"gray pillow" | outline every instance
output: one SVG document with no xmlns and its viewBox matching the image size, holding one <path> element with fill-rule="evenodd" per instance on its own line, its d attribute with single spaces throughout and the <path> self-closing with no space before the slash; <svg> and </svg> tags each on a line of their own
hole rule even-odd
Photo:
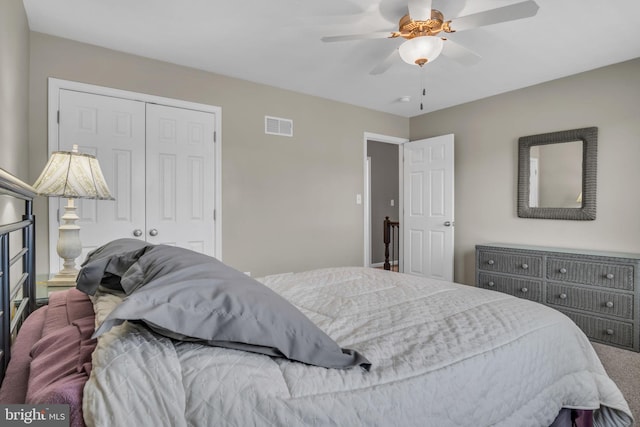
<svg viewBox="0 0 640 427">
<path fill-rule="evenodd" d="M 87 255 L 76 280 L 76 288 L 81 291 L 89 295 L 94 295 L 100 285 L 112 290 L 123 291 L 120 283 L 121 277 L 151 245 L 141 240 L 129 238 L 124 238 L 112 241 L 92 251 Z"/>
<path fill-rule="evenodd" d="M 170 246 L 158 245 L 147 249 L 121 278 L 122 286 L 130 295 L 112 311 L 95 333 L 95 338 L 127 320 L 142 322 L 158 333 L 176 339 L 202 342 L 209 345 L 244 350 L 279 357 L 328 368 L 350 368 L 358 365 L 368 370 L 371 363 L 356 351 L 342 348 L 288 301 L 261 283 L 211 257 L 185 249 Z"/>
</svg>

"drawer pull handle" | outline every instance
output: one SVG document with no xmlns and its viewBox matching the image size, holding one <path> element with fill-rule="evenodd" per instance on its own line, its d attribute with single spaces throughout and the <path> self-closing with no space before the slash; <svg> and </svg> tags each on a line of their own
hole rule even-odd
<svg viewBox="0 0 640 427">
<path fill-rule="evenodd" d="M 611 301 L 607 301 L 605 305 L 607 306 L 605 307 L 612 308 L 614 307 L 614 303 Z"/>
<path fill-rule="evenodd" d="M 560 268 L 559 272 L 562 274 L 566 274 L 567 273 L 567 269 L 565 268 Z"/>
<path fill-rule="evenodd" d="M 610 280 L 614 278 L 614 275 L 611 273 L 607 273 L 605 277 Z"/>
<path fill-rule="evenodd" d="M 528 288 L 524 287 L 520 290 L 524 293 L 527 293 L 528 292 Z"/>
<path fill-rule="evenodd" d="M 495 262 L 495 261 L 491 259 L 487 261 L 488 266 L 489 265 L 493 265 Z"/>
<path fill-rule="evenodd" d="M 605 331 L 607 335 L 614 335 L 614 330 L 612 329 L 606 329 L 606 331 Z"/>
<path fill-rule="evenodd" d="M 560 299 L 567 299 L 567 294 L 563 293 L 562 292 L 559 296 Z"/>
<path fill-rule="evenodd" d="M 529 268 L 528 264 L 524 263 L 522 264 L 522 268 L 526 270 L 527 269 Z"/>
<path fill-rule="evenodd" d="M 495 283 L 493 281 L 489 281 L 488 284 L 489 287 L 491 287 L 495 286 Z"/>
</svg>

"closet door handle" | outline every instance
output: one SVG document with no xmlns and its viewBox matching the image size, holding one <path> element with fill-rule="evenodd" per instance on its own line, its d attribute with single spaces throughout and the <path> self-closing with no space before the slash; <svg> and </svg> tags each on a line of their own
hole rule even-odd
<svg viewBox="0 0 640 427">
<path fill-rule="evenodd" d="M 136 229 L 133 231 L 133 235 L 136 237 L 138 237 L 142 236 L 143 233 L 141 229 Z"/>
<path fill-rule="evenodd" d="M 150 230 L 149 231 L 149 235 L 152 236 L 157 236 L 158 234 L 158 230 L 154 228 Z"/>
</svg>

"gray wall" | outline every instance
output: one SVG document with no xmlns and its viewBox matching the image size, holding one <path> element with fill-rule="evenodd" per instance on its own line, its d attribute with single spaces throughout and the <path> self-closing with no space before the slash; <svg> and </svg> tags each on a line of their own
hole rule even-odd
<svg viewBox="0 0 640 427">
<path fill-rule="evenodd" d="M 1 0 L 0 5 L 0 167 L 26 181 L 29 177 L 28 122 L 29 65 L 29 30 L 25 10 L 21 0 Z"/>
<path fill-rule="evenodd" d="M 384 263 L 383 221 L 387 215 L 394 221 L 400 221 L 398 208 L 399 196 L 399 168 L 398 161 L 399 145 L 372 141 L 367 142 L 367 154 L 371 159 L 371 247 L 371 263 Z M 394 206 L 390 205 L 391 200 L 395 200 Z M 397 249 L 394 258 L 398 259 Z"/>
<path fill-rule="evenodd" d="M 37 33 L 31 33 L 30 117 L 31 183 L 36 179 L 47 158 L 47 77 L 53 77 L 218 106 L 222 107 L 222 259 L 237 269 L 259 275 L 290 271 L 298 271 L 328 266 L 363 265 L 363 205 L 356 205 L 356 194 L 364 192 L 364 132 L 407 138 L 409 129 L 409 119 L 166 63 Z M 293 119 L 295 136 L 291 138 L 264 134 L 264 115 Z M 41 219 L 38 230 L 38 271 L 46 271 L 47 223 Z M 41 201 L 35 208 L 40 218 L 46 218 L 46 201 Z"/>
<path fill-rule="evenodd" d="M 640 101 L 640 58 L 633 60 L 416 117 L 410 120 L 411 140 L 451 133 L 455 133 L 455 202 L 456 206 L 455 257 L 455 281 L 474 285 L 474 245 L 483 243 L 503 242 L 640 253 L 640 192 L 635 188 L 640 179 L 638 163 L 640 156 Z M 597 219 L 593 221 L 579 221 L 527 219 L 517 217 L 516 202 L 517 167 L 517 139 L 522 136 L 586 127 L 597 126 L 599 130 L 598 151 Z"/>
</svg>

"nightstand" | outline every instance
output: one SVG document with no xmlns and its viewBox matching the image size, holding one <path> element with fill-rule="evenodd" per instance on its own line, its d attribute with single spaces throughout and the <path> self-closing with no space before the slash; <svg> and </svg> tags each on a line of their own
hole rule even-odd
<svg viewBox="0 0 640 427">
<path fill-rule="evenodd" d="M 36 305 L 39 307 L 47 304 L 51 292 L 62 291 L 70 289 L 76 286 L 52 286 L 48 285 L 48 281 L 54 274 L 36 274 L 36 281 L 35 285 L 36 289 Z"/>
</svg>

